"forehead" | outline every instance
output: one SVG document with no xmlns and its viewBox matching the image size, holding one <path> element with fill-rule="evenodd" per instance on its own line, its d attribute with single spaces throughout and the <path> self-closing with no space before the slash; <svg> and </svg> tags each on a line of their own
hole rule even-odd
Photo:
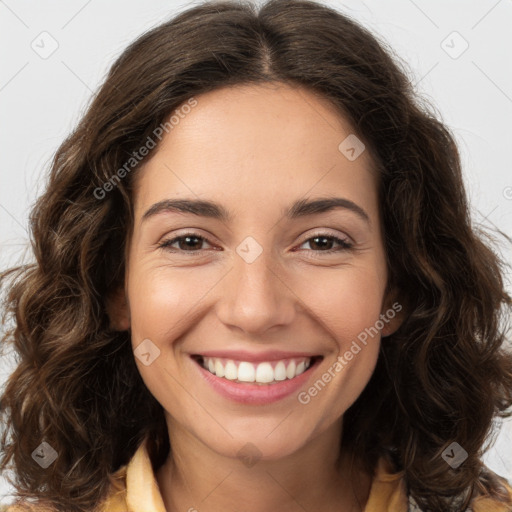
<svg viewBox="0 0 512 512">
<path fill-rule="evenodd" d="M 220 156 L 223 160 L 230 159 L 249 158 L 260 155 L 262 147 L 267 147 L 273 158 L 304 155 L 308 157 L 312 149 L 317 149 L 315 157 L 327 149 L 326 158 L 333 155 L 332 148 L 336 149 L 341 134 L 353 132 L 350 125 L 327 99 L 306 89 L 279 83 L 264 84 L 241 85 L 219 89 L 196 97 L 197 105 L 187 110 L 188 114 L 174 115 L 175 123 L 170 133 L 164 136 L 159 151 L 165 152 L 179 147 L 184 150 L 188 148 L 197 148 L 199 143 L 208 157 Z M 242 153 L 237 144 L 241 144 Z"/>
<path fill-rule="evenodd" d="M 340 149 L 340 144 L 354 132 L 351 126 L 328 100 L 306 89 L 279 83 L 227 87 L 194 97 L 198 103 L 180 115 L 170 131 L 164 135 L 155 153 L 137 174 L 136 193 L 136 211 L 149 202 L 173 195 L 211 195 L 244 202 L 263 202 L 290 195 L 303 196 L 309 192 L 316 194 L 332 193 L 333 189 L 354 196 L 375 195 L 374 174 L 368 152 L 364 151 L 356 160 L 350 162 Z"/>
</svg>

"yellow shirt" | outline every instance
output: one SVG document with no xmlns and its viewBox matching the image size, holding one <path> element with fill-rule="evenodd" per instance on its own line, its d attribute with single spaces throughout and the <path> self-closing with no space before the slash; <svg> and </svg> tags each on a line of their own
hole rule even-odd
<svg viewBox="0 0 512 512">
<path fill-rule="evenodd" d="M 143 442 L 128 464 L 120 468 L 113 477 L 117 479 L 117 492 L 114 488 L 101 512 L 166 512 L 161 494 L 153 472 L 150 459 Z M 404 472 L 392 473 L 384 459 L 379 459 L 376 474 L 372 483 L 368 500 L 364 512 L 412 512 L 416 509 L 409 501 L 406 492 L 405 483 L 403 478 Z M 473 501 L 472 512 L 512 512 L 511 507 L 482 496 Z M 507 486 L 508 491 L 512 494 L 512 487 Z"/>
<path fill-rule="evenodd" d="M 111 490 L 102 508 L 102 512 L 167 512 L 152 468 L 145 441 L 139 447 L 130 461 L 115 472 L 112 476 L 113 481 Z M 402 472 L 395 473 L 391 472 L 384 459 L 379 459 L 376 474 L 372 483 L 368 500 L 364 512 L 412 512 L 418 509 L 408 499 Z M 492 500 L 484 495 L 473 501 L 472 512 L 512 512 L 512 507 Z M 23 512 L 27 509 L 16 507 L 9 507 L 6 512 Z M 512 494 L 512 487 L 507 485 L 508 492 Z M 32 509 L 36 511 L 42 510 L 37 508 Z"/>
</svg>

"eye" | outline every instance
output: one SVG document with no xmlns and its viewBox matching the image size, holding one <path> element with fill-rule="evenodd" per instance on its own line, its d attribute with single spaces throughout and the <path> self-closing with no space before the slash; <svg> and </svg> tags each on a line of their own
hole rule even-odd
<svg viewBox="0 0 512 512">
<path fill-rule="evenodd" d="M 190 252 L 196 252 L 202 248 L 198 247 L 204 242 L 207 242 L 207 238 L 203 237 L 196 233 L 190 232 L 179 236 L 169 240 L 165 240 L 157 246 L 160 248 L 173 251 Z M 172 246 L 176 243 L 178 243 L 178 248 L 173 248 Z"/>
<path fill-rule="evenodd" d="M 329 253 L 338 252 L 351 249 L 354 245 L 346 239 L 342 239 L 333 235 L 326 233 L 318 233 L 304 241 L 301 245 L 308 244 L 312 247 L 314 252 L 318 252 Z M 338 244 L 339 248 L 332 248 L 333 244 Z"/>
<path fill-rule="evenodd" d="M 200 251 L 204 242 L 209 243 L 205 237 L 193 232 L 189 232 L 171 239 L 162 241 L 157 247 L 174 252 L 182 252 L 195 253 Z M 333 235 L 325 233 L 318 233 L 304 241 L 300 246 L 309 243 L 312 248 L 313 252 L 332 253 L 351 249 L 354 245 L 346 239 L 342 239 Z M 339 248 L 332 248 L 333 244 L 338 244 Z M 177 243 L 178 247 L 172 247 Z"/>
</svg>

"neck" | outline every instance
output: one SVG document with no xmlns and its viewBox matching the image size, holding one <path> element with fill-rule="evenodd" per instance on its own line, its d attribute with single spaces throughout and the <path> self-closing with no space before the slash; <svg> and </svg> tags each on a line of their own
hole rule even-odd
<svg viewBox="0 0 512 512">
<path fill-rule="evenodd" d="M 176 424 L 171 430 L 171 455 L 155 474 L 167 512 L 187 511 L 218 512 L 229 510 L 243 510 L 247 512 L 267 512 L 271 510 L 289 511 L 320 510 L 327 512 L 360 512 L 364 510 L 371 484 L 371 477 L 365 473 L 357 463 L 352 464 L 347 453 L 340 453 L 341 420 L 290 455 L 277 459 L 244 461 L 240 458 L 223 456 L 215 452 L 189 433 L 181 430 Z"/>
</svg>

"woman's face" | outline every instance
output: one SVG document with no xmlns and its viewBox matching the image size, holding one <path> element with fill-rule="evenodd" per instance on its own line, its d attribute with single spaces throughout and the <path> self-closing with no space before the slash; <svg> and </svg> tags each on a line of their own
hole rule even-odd
<svg viewBox="0 0 512 512">
<path fill-rule="evenodd" d="M 376 364 L 381 334 L 391 333 L 395 320 L 383 322 L 380 315 L 390 311 L 392 302 L 384 296 L 387 279 L 384 248 L 378 213 L 377 182 L 370 170 L 369 154 L 352 135 L 351 128 L 326 101 L 305 90 L 268 84 L 227 88 L 198 96 L 163 138 L 159 148 L 138 175 L 134 197 L 134 227 L 128 250 L 126 282 L 127 311 L 136 363 L 146 385 L 165 410 L 170 431 L 186 432 L 219 454 L 234 456 L 248 441 L 258 448 L 260 457 L 277 458 L 293 453 L 337 422 L 366 386 Z M 338 202 L 336 207 L 306 206 L 320 199 Z"/>
</svg>

